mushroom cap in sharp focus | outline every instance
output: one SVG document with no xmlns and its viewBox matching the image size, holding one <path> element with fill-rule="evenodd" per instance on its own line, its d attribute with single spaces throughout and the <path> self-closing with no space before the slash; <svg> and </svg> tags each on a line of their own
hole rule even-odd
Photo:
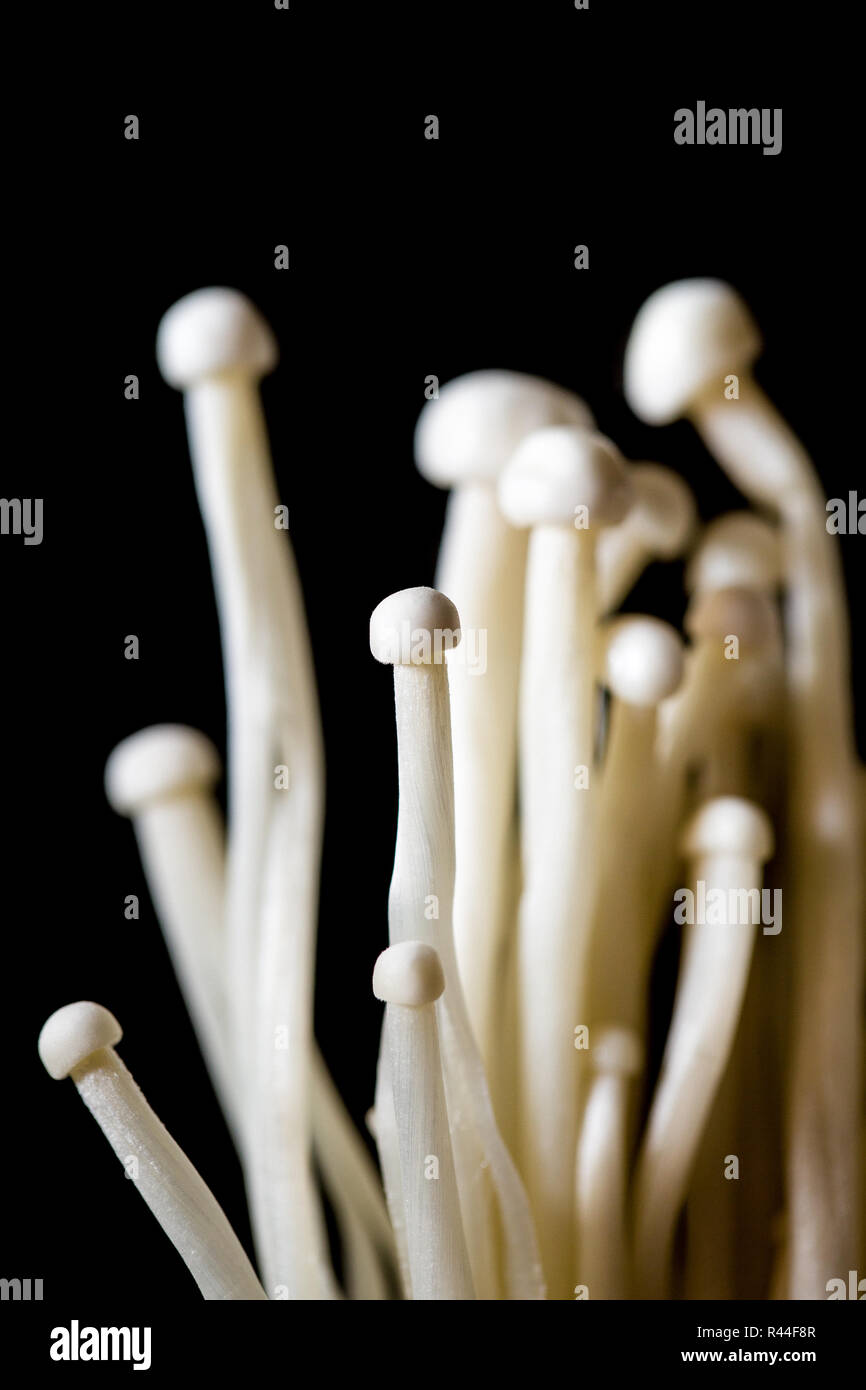
<svg viewBox="0 0 866 1390">
<path fill-rule="evenodd" d="M 370 649 L 377 662 L 394 665 L 438 665 L 444 652 L 458 645 L 461 637 L 459 616 L 455 604 L 438 590 L 423 586 L 398 591 L 383 599 L 373 612 L 370 621 Z"/>
<path fill-rule="evenodd" d="M 561 426 L 542 429 L 530 435 L 520 444 L 502 474 L 499 484 L 499 502 L 505 516 L 513 525 L 522 527 L 546 524 L 574 526 L 576 510 L 584 505 L 588 511 L 588 531 L 619 522 L 627 513 L 632 501 L 632 489 L 626 464 L 615 445 L 603 435 L 577 427 Z"/>
<path fill-rule="evenodd" d="M 103 1048 L 115 1046 L 122 1039 L 122 1029 L 116 1018 L 104 1006 L 88 1001 L 80 1001 L 63 1007 L 52 1014 L 43 1026 L 38 1041 L 38 1052 L 45 1068 L 54 1079 L 62 1079 L 95 1052 Z"/>
<path fill-rule="evenodd" d="M 772 598 L 765 591 L 739 586 L 731 586 L 724 589 L 700 591 L 693 596 L 686 612 L 684 623 L 685 630 L 693 640 L 722 640 L 735 635 L 743 645 L 754 648 L 773 646 L 779 641 L 780 623 L 778 610 Z"/>
<path fill-rule="evenodd" d="M 603 631 L 604 647 L 604 680 L 615 697 L 629 704 L 651 708 L 671 694 L 681 683 L 684 667 L 684 644 L 680 635 L 670 624 L 654 617 L 628 615 L 611 621 Z"/>
<path fill-rule="evenodd" d="M 156 350 L 159 369 L 166 382 L 180 390 L 187 390 L 203 379 L 235 371 L 257 379 L 272 371 L 278 359 L 277 344 L 270 327 L 251 301 L 238 291 L 226 287 L 199 289 L 178 301 L 164 314 L 158 328 Z"/>
<path fill-rule="evenodd" d="M 694 496 L 686 481 L 670 468 L 655 463 L 643 462 L 630 465 L 629 474 L 634 491 L 634 501 L 628 517 L 629 529 L 639 532 L 647 549 L 661 559 L 673 559 L 683 552 L 694 529 L 697 513 Z"/>
<path fill-rule="evenodd" d="M 774 836 L 771 822 L 765 811 L 755 803 L 744 798 L 735 796 L 721 796 L 708 801 L 698 808 L 684 828 L 680 844 L 681 853 L 688 858 L 699 858 L 711 855 L 745 857 L 763 863 L 770 859 L 774 851 Z"/>
<path fill-rule="evenodd" d="M 618 1025 L 596 1025 L 591 1031 L 591 1060 L 595 1071 L 631 1077 L 640 1075 L 644 1066 L 644 1047 L 641 1039 L 633 1029 Z"/>
<path fill-rule="evenodd" d="M 707 525 L 688 563 L 685 578 L 686 590 L 691 593 L 734 587 L 742 587 L 772 591 L 780 585 L 782 572 L 781 539 L 779 529 L 756 513 L 743 510 L 728 513 L 718 517 Z"/>
<path fill-rule="evenodd" d="M 578 396 L 538 377 L 508 371 L 482 370 L 453 379 L 422 409 L 415 429 L 415 453 L 418 470 L 431 482 L 444 488 L 471 481 L 494 482 L 522 439 L 531 432 L 548 425 L 571 424 L 593 429 L 594 421 L 590 410 Z"/>
<path fill-rule="evenodd" d="M 417 1007 L 433 1003 L 444 992 L 445 980 L 439 955 L 434 948 L 420 941 L 408 941 L 394 944 L 382 952 L 376 961 L 373 974 L 373 992 L 375 997 L 387 1003 L 410 1007 Z"/>
<path fill-rule="evenodd" d="M 632 411 L 648 424 L 666 424 L 686 414 L 692 401 L 715 380 L 722 397 L 725 376 L 749 368 L 761 350 L 761 336 L 746 304 L 733 288 L 717 279 L 692 279 L 675 282 L 656 291 L 643 305 L 634 322 L 626 349 L 624 364 L 624 392 Z"/>
<path fill-rule="evenodd" d="M 121 742 L 110 755 L 105 768 L 105 790 L 110 806 L 121 815 L 134 816 L 151 803 L 212 787 L 221 777 L 221 763 L 216 748 L 204 734 L 184 725 L 157 725 L 137 732 Z"/>
</svg>

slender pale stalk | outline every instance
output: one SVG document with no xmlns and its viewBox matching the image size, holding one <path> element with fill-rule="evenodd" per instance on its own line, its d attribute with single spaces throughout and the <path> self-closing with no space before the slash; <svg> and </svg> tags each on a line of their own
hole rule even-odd
<svg viewBox="0 0 866 1390">
<path fill-rule="evenodd" d="M 762 866 L 772 852 L 772 832 L 765 814 L 751 803 L 735 798 L 720 798 L 703 806 L 686 830 L 684 849 L 690 860 L 689 884 L 705 883 L 707 893 L 721 889 L 725 896 L 721 921 L 689 924 L 663 1063 L 642 1142 L 634 1183 L 636 1294 L 643 1298 L 667 1297 L 672 1277 L 671 1263 L 674 1232 L 702 1132 L 732 1046 L 746 987 L 757 927 L 728 910 L 730 890 L 761 890 Z"/>
<path fill-rule="evenodd" d="M 275 362 L 275 349 L 268 330 L 248 302 L 229 291 L 202 291 L 175 305 L 160 326 L 159 356 L 164 376 L 184 391 L 190 450 L 211 552 L 224 643 L 230 754 L 230 830 L 227 884 L 227 943 L 238 1089 L 245 1101 L 245 1161 L 257 1240 L 267 1283 L 296 1297 L 329 1296 L 324 1227 L 310 1162 L 310 1064 L 313 960 L 322 818 L 322 754 L 312 666 L 298 582 L 289 548 L 275 528 L 277 500 L 257 381 Z M 289 767 L 290 787 L 279 788 L 277 767 Z"/>
<path fill-rule="evenodd" d="M 461 1218 L 443 1083 L 435 1003 L 447 985 L 437 953 L 425 943 L 406 940 L 390 947 L 377 960 L 373 981 L 374 992 L 387 1006 L 386 1037 L 390 1062 L 389 1068 L 399 1141 L 401 1174 L 412 1297 L 416 1300 L 471 1300 L 474 1292 Z"/>
<path fill-rule="evenodd" d="M 628 1168 L 628 1118 L 633 1083 L 643 1069 L 643 1049 L 638 1035 L 626 1028 L 608 1027 L 595 1032 L 590 1057 L 593 1067 L 593 1077 L 582 1119 L 576 1167 L 577 1180 L 576 1193 L 579 1232 L 578 1253 L 578 1283 L 585 1285 L 592 1300 L 623 1299 L 630 1295 L 629 1248 L 626 1206 Z"/>
<path fill-rule="evenodd" d="M 519 720 L 522 859 L 524 879 L 518 930 L 518 975 L 522 1168 L 536 1221 L 550 1297 L 573 1298 L 575 1263 L 574 1167 L 577 1141 L 579 1066 L 576 1031 L 586 1021 L 586 976 L 594 897 L 596 788 L 593 774 L 597 603 L 594 546 L 599 529 L 625 515 L 629 498 L 625 465 L 609 441 L 586 431 L 562 428 L 537 431 L 520 446 L 500 481 L 500 503 L 514 524 L 530 525 Z"/>
<path fill-rule="evenodd" d="M 470 1017 L 489 1076 L 500 1041 L 492 1033 L 492 1016 L 501 984 L 496 973 L 513 920 L 513 904 L 508 900 L 515 796 L 517 700 L 526 539 L 506 523 L 496 502 L 496 480 L 519 442 L 530 432 L 545 425 L 568 424 L 592 427 L 592 414 L 577 396 L 538 378 L 506 371 L 480 371 L 449 381 L 421 412 L 414 439 L 418 469 L 435 485 L 452 487 L 436 575 L 437 587 L 452 598 L 463 618 L 464 640 L 454 658 L 449 658 L 454 759 L 456 863 L 454 930 L 457 958 Z"/>
<path fill-rule="evenodd" d="M 240 1098 L 234 1094 L 235 1078 L 231 1062 L 224 920 L 225 836 L 219 807 L 210 789 L 219 775 L 219 759 L 213 746 L 199 732 L 179 726 L 157 726 L 127 738 L 112 754 L 106 770 L 106 791 L 115 810 L 132 817 L 147 882 L 211 1076 L 228 1121 L 239 1139 Z M 352 1267 L 373 1269 L 380 1256 L 388 1265 L 393 1244 L 378 1176 L 315 1047 L 313 1051 L 313 1141 L 327 1189 L 335 1207 L 344 1241 L 352 1250 Z M 367 1279 L 365 1290 L 375 1286 Z"/>
<path fill-rule="evenodd" d="M 256 384 L 239 375 L 199 383 L 185 394 L 187 425 L 199 499 L 207 531 L 222 633 L 229 733 L 229 826 L 226 920 L 228 970 L 233 983 L 230 999 L 238 1074 L 248 1105 L 253 1101 L 248 1079 L 253 1073 L 255 1037 L 256 962 L 259 956 L 261 900 L 265 857 L 274 793 L 274 766 L 279 760 L 275 730 L 277 697 L 272 676 L 276 637 L 269 629 L 267 594 L 269 583 L 261 540 L 264 526 L 273 524 L 266 510 L 266 445 Z"/>
<path fill-rule="evenodd" d="M 106 767 L 106 792 L 115 811 L 131 816 L 148 887 L 208 1069 L 227 1121 L 238 1138 L 240 1118 L 226 1013 L 224 944 L 224 873 L 225 839 L 221 815 L 211 789 L 221 773 L 217 750 L 196 730 L 168 724 L 144 730 L 123 741 L 113 752 Z"/>
<path fill-rule="evenodd" d="M 378 606 L 371 620 L 371 648 L 377 659 L 394 664 L 400 798 L 394 868 L 389 898 L 389 933 L 392 944 L 407 940 L 426 940 L 440 955 L 448 989 L 438 1007 L 446 1089 L 463 1214 L 477 1297 L 498 1297 L 497 1260 L 491 1209 L 486 1195 L 488 1180 L 498 1202 L 505 1252 L 507 1295 L 515 1299 L 543 1296 L 538 1256 L 527 1198 L 496 1125 L 482 1064 L 462 994 L 451 925 L 454 870 L 453 790 L 448 677 L 440 652 L 453 646 L 460 622 L 453 604 L 434 590 L 414 589 L 395 594 Z M 405 633 L 418 646 L 414 664 L 403 639 Z"/>
<path fill-rule="evenodd" d="M 46 1023 L 39 1038 L 39 1053 L 47 1070 L 56 1080 L 70 1075 L 78 1091 L 153 1214 L 183 1258 L 205 1300 L 266 1300 L 266 1295 L 217 1201 L 190 1162 L 157 1118 L 113 1047 L 123 1034 L 118 1023 L 108 1011 L 95 1004 L 81 1002 L 58 1010 Z"/>
<path fill-rule="evenodd" d="M 660 827 L 666 827 L 665 808 L 659 808 L 661 773 L 657 733 L 660 705 L 671 698 L 683 680 L 685 657 L 682 639 L 672 627 L 654 618 L 630 616 L 613 621 L 603 632 L 605 654 L 603 679 L 612 693 L 609 731 L 602 772 L 599 811 L 599 889 L 593 927 L 589 1003 L 592 1024 L 619 1024 L 642 1035 L 645 1024 L 647 978 L 658 929 L 661 905 L 651 890 L 661 852 Z"/>
<path fill-rule="evenodd" d="M 611 623 L 605 632 L 604 679 L 612 694 L 608 742 L 604 760 L 599 815 L 599 884 L 593 924 L 588 998 L 591 1076 L 577 1157 L 579 1281 L 589 1285 L 591 1298 L 624 1298 L 628 1288 L 625 1175 L 627 1171 L 637 1078 L 640 1074 L 646 1018 L 647 983 L 661 912 L 651 888 L 660 851 L 657 805 L 660 771 L 656 753 L 657 706 L 679 686 L 684 670 L 683 641 L 674 629 L 654 618 L 626 617 Z"/>
<path fill-rule="evenodd" d="M 454 930 L 457 959 L 471 1023 L 489 1075 L 493 1051 L 500 1045 L 492 1023 L 500 984 L 495 970 L 503 949 L 511 905 L 509 897 L 511 840 L 516 783 L 517 705 L 526 545 L 526 534 L 510 526 L 501 514 L 492 485 L 466 483 L 451 494 L 437 571 L 437 586 L 455 599 L 464 629 L 464 640 L 448 660 L 454 761 L 456 871 L 454 905 Z"/>
<path fill-rule="evenodd" d="M 754 954 L 739 1026 L 699 1144 L 687 1199 L 684 1297 L 695 1300 L 766 1296 L 770 1269 L 760 1270 L 769 1247 L 772 1218 L 779 1199 L 771 1173 L 782 1157 L 776 1117 L 781 1091 L 772 1053 L 773 1037 L 786 995 L 783 953 L 777 948 L 767 955 Z M 700 782 L 706 796 L 729 795 L 751 797 L 764 806 L 775 806 L 779 795 L 766 760 L 756 757 L 756 720 L 761 720 L 763 739 L 780 728 L 781 643 L 776 631 L 767 642 L 742 648 L 739 660 L 718 676 L 734 682 L 720 712 L 710 711 L 709 725 L 698 741 L 704 761 Z M 715 580 L 760 582 L 763 559 L 771 560 L 765 579 L 778 572 L 778 543 L 769 528 L 744 513 L 721 519 L 694 558 L 690 576 L 699 592 L 712 593 Z M 740 531 L 751 544 L 742 555 L 723 552 Z M 736 1158 L 747 1182 L 727 1171 L 731 1160 Z M 763 531 L 770 549 L 762 556 Z"/>
<path fill-rule="evenodd" d="M 412 1299 L 412 1285 L 407 1238 L 405 1209 L 400 1164 L 400 1141 L 394 1104 L 393 1084 L 391 1074 L 390 1051 L 387 1033 L 387 1010 L 382 1026 L 379 1055 L 377 1065 L 373 1117 L 373 1133 L 379 1158 L 389 1219 L 393 1233 L 401 1287 L 404 1299 Z"/>
<path fill-rule="evenodd" d="M 523 888 L 518 929 L 519 1085 L 523 1171 L 535 1216 L 550 1297 L 569 1298 L 574 1284 L 574 1246 L 573 1169 L 577 1138 L 578 1074 L 575 1030 L 586 1021 L 583 985 L 587 966 L 593 894 L 595 786 L 575 786 L 576 779 L 593 774 L 594 561 L 591 542 L 558 527 L 539 527 L 532 531 L 527 582 L 520 734 Z"/>
</svg>

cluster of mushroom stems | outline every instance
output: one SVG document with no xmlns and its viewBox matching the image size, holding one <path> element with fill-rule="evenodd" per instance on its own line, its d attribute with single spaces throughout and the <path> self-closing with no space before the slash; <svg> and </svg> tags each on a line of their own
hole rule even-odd
<svg viewBox="0 0 866 1390">
<path fill-rule="evenodd" d="M 216 796 L 221 760 L 204 734 L 175 724 L 135 733 L 112 752 L 105 775 L 109 803 L 132 821 L 151 893 L 208 1069 L 243 1165 L 255 1242 L 255 1270 L 210 1190 L 153 1113 L 115 1050 L 122 1030 L 108 1009 L 87 1001 L 61 1007 L 43 1027 L 39 1053 L 53 1078 L 70 1077 L 207 1299 L 415 1299 L 824 1298 L 827 1281 L 864 1265 L 863 778 L 853 740 L 845 592 L 818 479 L 807 455 L 750 375 L 761 341 L 745 304 L 722 282 L 692 279 L 658 290 L 640 310 L 625 354 L 624 387 L 634 413 L 651 425 L 686 417 L 750 505 L 700 527 L 690 488 L 664 465 L 626 462 L 577 395 L 533 376 L 481 370 L 447 383 L 422 409 L 415 436 L 417 466 L 432 484 L 451 489 L 435 585 L 387 596 L 369 621 L 372 656 L 394 669 L 399 809 L 386 945 L 374 965 L 372 990 L 385 1007 L 370 1126 L 380 1167 L 355 1129 L 313 1039 L 312 1000 L 324 807 L 323 743 L 304 604 L 270 458 L 258 381 L 276 365 L 276 343 L 258 312 L 240 293 L 218 288 L 189 294 L 163 317 L 156 347 L 163 378 L 184 394 L 190 452 L 211 558 L 223 642 L 228 720 L 228 834 Z M 683 925 L 673 1006 L 661 1004 L 654 966 L 678 885 L 749 896 L 765 882 L 783 889 L 784 929 L 768 936 L 755 919 Z M 686 639 L 661 617 L 617 613 L 646 566 L 686 556 Z M 384 912 L 369 904 L 370 958 L 384 942 Z M 337 1219 L 339 1262 L 330 1254 L 322 1191 Z M 466 659 L 467 635 L 483 635 L 484 664 Z"/>
</svg>

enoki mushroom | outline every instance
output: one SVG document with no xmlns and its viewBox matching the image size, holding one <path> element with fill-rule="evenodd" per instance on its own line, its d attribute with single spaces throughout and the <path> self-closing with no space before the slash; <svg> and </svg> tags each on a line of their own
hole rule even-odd
<svg viewBox="0 0 866 1390">
<path fill-rule="evenodd" d="M 122 1029 L 106 1007 L 83 1001 L 58 1010 L 44 1026 L 38 1049 L 50 1076 L 73 1082 L 207 1299 L 540 1299 L 683 1298 L 705 1288 L 727 1298 L 826 1298 L 830 1283 L 866 1266 L 863 1220 L 863 774 L 853 749 L 844 593 L 815 470 L 750 375 L 760 338 L 746 306 L 727 285 L 697 279 L 661 289 L 639 313 L 625 359 L 626 398 L 648 424 L 687 416 L 753 507 L 699 529 L 691 490 L 663 463 L 626 463 L 576 395 L 534 377 L 484 370 L 453 381 L 422 409 L 416 434 L 417 465 L 432 483 L 451 488 L 437 583 L 385 597 L 369 623 L 372 656 L 393 667 L 400 804 L 391 898 L 370 944 L 374 994 L 385 1006 L 371 1123 L 380 1169 L 352 1124 L 311 1035 L 324 782 L 321 730 L 301 589 L 287 536 L 272 525 L 276 495 L 257 380 L 276 365 L 274 338 L 254 307 L 233 290 L 201 290 L 173 306 L 160 327 L 157 356 L 166 381 L 184 391 L 190 450 L 208 539 L 223 637 L 228 712 L 229 814 L 227 832 L 213 790 L 221 774 L 219 754 L 198 731 L 171 724 L 135 733 L 111 754 L 105 784 L 112 807 L 132 819 L 149 885 L 206 1064 L 245 1171 L 256 1249 L 256 1273 L 210 1190 L 153 1113 L 115 1050 Z M 646 566 L 688 555 L 686 639 L 658 615 L 614 616 Z M 680 969 L 669 1017 L 652 994 L 653 964 L 665 931 L 678 934 Z M 750 1087 L 741 1062 L 746 1044 L 781 1085 Z M 326 1239 L 326 1200 L 340 1233 L 336 1263 Z M 665 1033 L 660 1066 L 650 1042 Z"/>
</svg>

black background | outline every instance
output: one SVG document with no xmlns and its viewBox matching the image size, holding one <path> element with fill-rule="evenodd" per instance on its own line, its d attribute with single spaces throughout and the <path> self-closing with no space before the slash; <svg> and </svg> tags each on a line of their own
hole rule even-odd
<svg viewBox="0 0 866 1390">
<path fill-rule="evenodd" d="M 8 1011 L 2 1275 L 44 1279 L 46 1299 L 64 1319 L 111 1296 L 132 1307 L 194 1304 L 197 1291 L 69 1086 L 49 1081 L 34 1051 L 40 1024 L 59 1005 L 83 997 L 106 1003 L 125 1026 L 122 1054 L 156 1110 L 217 1194 L 243 1240 L 249 1241 L 241 1179 L 153 918 L 130 827 L 107 809 L 101 788 L 105 757 L 120 738 L 152 722 L 179 721 L 202 727 L 224 751 L 224 709 L 217 621 L 178 396 L 161 381 L 154 362 L 155 327 L 166 308 L 188 290 L 219 283 L 246 291 L 274 326 L 282 362 L 262 388 L 281 496 L 288 505 L 315 653 L 328 759 L 328 796 L 316 997 L 317 1036 L 357 1121 L 371 1103 L 380 1012 L 369 990 L 372 964 L 383 943 L 397 801 L 391 679 L 367 651 L 368 613 L 388 591 L 432 580 L 445 499 L 413 470 L 412 435 L 426 380 L 495 365 L 545 375 L 581 393 L 627 457 L 672 463 L 693 483 L 706 518 L 740 501 L 686 423 L 654 432 L 631 416 L 620 393 L 622 348 L 632 317 L 649 292 L 671 279 L 705 273 L 731 280 L 749 302 L 767 338 L 758 376 L 812 452 L 829 496 L 843 496 L 860 481 L 856 363 L 839 338 L 851 301 L 852 238 L 845 152 L 815 95 L 810 33 L 791 12 L 777 17 L 773 58 L 753 64 L 754 7 L 697 16 L 674 6 L 478 7 L 440 6 L 415 12 L 301 6 L 283 13 L 263 3 L 206 14 L 219 59 L 180 43 L 175 13 L 116 22 L 111 59 L 91 83 L 79 71 L 58 138 L 22 181 L 15 228 L 27 249 L 18 285 L 28 302 L 6 415 L 26 411 L 28 433 L 5 457 L 3 495 L 45 497 L 45 543 L 0 542 L 4 604 L 4 892 Z M 784 107 L 783 150 L 675 147 L 672 112 L 701 98 L 711 105 Z M 678 619 L 683 609 L 680 566 L 650 573 L 628 605 Z M 855 652 L 862 541 L 840 539 L 854 610 Z M 132 61 L 142 40 L 158 40 L 158 59 Z M 141 920 L 124 920 L 126 894 L 141 895 Z M 122 138 L 126 114 L 140 116 L 140 141 Z M 291 269 L 274 270 L 274 246 L 289 244 Z M 141 660 L 123 659 L 127 633 L 140 636 Z M 573 269 L 575 244 L 589 245 L 590 270 Z M 140 376 L 141 400 L 124 400 L 126 374 Z M 440 116 L 439 142 L 424 139 L 424 117 Z"/>
</svg>

